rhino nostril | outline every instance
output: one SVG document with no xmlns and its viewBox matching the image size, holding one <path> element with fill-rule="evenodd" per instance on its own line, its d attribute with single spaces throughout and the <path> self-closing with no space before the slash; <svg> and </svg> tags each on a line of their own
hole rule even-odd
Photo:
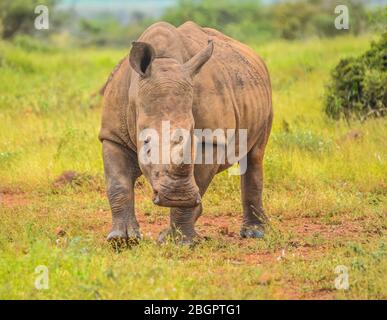
<svg viewBox="0 0 387 320">
<path fill-rule="evenodd" d="M 145 144 L 148 144 L 150 142 L 151 138 L 149 135 L 144 141 Z"/>
<path fill-rule="evenodd" d="M 159 204 L 160 202 L 160 198 L 158 194 L 158 191 L 154 191 L 153 199 L 153 203 L 155 204 Z"/>
<path fill-rule="evenodd" d="M 160 203 L 160 199 L 158 195 L 154 198 L 154 201 L 153 199 L 154 204 L 159 204 Z"/>
<path fill-rule="evenodd" d="M 182 144 L 183 140 L 184 140 L 183 136 L 179 136 L 176 138 L 172 139 L 172 143 L 173 145 L 177 145 Z"/>
</svg>

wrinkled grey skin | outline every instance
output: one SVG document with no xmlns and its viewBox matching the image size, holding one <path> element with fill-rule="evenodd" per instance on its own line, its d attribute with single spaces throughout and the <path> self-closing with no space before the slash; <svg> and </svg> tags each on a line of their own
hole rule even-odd
<svg viewBox="0 0 387 320">
<path fill-rule="evenodd" d="M 213 29 L 201 27 L 189 21 L 177 28 L 162 21 L 149 27 L 133 45 L 129 57 L 125 57 L 112 73 L 103 89 L 104 105 L 101 130 L 99 137 L 103 145 L 103 156 L 108 198 L 111 206 L 113 225 L 107 240 L 116 242 L 140 240 L 140 231 L 134 208 L 134 186 L 136 179 L 143 174 L 153 187 L 153 201 L 158 205 L 170 207 L 170 227 L 162 233 L 159 240 L 164 241 L 167 235 L 180 242 L 191 243 L 198 238 L 194 226 L 202 211 L 200 200 L 214 176 L 233 164 L 142 165 L 138 159 L 138 151 L 148 142 L 139 140 L 139 134 L 143 128 L 155 128 L 159 132 L 162 120 L 170 120 L 172 128 L 183 128 L 191 131 L 195 128 L 208 129 L 247 129 L 247 154 L 241 155 L 247 157 L 247 171 L 241 177 L 241 190 L 243 209 L 242 237 L 262 237 L 264 229 L 264 215 L 262 203 L 263 172 L 262 165 L 265 147 L 270 133 L 272 121 L 271 85 L 267 69 L 263 61 L 251 49 Z M 172 150 L 179 151 L 184 147 L 179 140 L 171 139 Z"/>
</svg>

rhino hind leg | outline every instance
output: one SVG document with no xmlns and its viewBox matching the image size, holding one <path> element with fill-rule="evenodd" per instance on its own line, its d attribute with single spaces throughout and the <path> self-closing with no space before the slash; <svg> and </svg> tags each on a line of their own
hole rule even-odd
<svg viewBox="0 0 387 320">
<path fill-rule="evenodd" d="M 260 238 L 264 237 L 265 231 L 268 221 L 263 208 L 262 198 L 263 184 L 263 160 L 265 147 L 271 130 L 271 117 L 270 117 L 266 127 L 257 143 L 247 154 L 247 170 L 241 177 L 241 187 L 243 210 L 243 222 L 240 234 L 242 238 Z"/>
<path fill-rule="evenodd" d="M 253 154 L 248 153 L 247 170 L 244 175 L 241 176 L 241 186 L 243 210 L 243 222 L 240 234 L 242 238 L 261 238 L 264 236 L 266 220 L 262 202 L 262 185 L 263 187 L 262 160 L 263 156 L 261 153 Z"/>
</svg>

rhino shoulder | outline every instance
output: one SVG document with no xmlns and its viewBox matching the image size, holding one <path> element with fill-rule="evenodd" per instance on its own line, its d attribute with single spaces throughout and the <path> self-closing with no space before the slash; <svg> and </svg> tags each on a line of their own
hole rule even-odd
<svg viewBox="0 0 387 320">
<path fill-rule="evenodd" d="M 130 85 L 131 71 L 127 55 L 116 65 L 105 84 L 101 90 L 101 94 L 103 94 L 103 105 L 101 129 L 99 136 L 99 140 L 110 140 L 119 143 L 129 145 L 129 136 L 126 123 L 126 117 L 125 115 L 129 100 L 128 93 Z"/>
</svg>

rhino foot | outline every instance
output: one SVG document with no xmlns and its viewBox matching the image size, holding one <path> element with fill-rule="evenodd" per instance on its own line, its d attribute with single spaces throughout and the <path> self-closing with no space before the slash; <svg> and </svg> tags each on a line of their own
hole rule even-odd
<svg viewBox="0 0 387 320">
<path fill-rule="evenodd" d="M 264 229 L 263 225 L 255 225 L 251 226 L 243 226 L 240 232 L 240 236 L 243 238 L 263 238 L 264 236 Z"/>
<path fill-rule="evenodd" d="M 199 243 L 202 239 L 196 232 L 193 236 L 189 236 L 183 235 L 181 231 L 170 228 L 167 228 L 160 233 L 157 240 L 158 244 L 164 244 L 170 241 L 176 244 L 180 245 L 184 245 L 193 246 Z"/>
<path fill-rule="evenodd" d="M 140 230 L 129 230 L 126 232 L 124 232 L 120 230 L 112 230 L 109 234 L 107 238 L 107 241 L 111 244 L 114 249 L 121 249 L 126 247 L 130 247 L 134 245 L 137 245 L 141 239 L 141 235 L 139 231 Z"/>
</svg>

